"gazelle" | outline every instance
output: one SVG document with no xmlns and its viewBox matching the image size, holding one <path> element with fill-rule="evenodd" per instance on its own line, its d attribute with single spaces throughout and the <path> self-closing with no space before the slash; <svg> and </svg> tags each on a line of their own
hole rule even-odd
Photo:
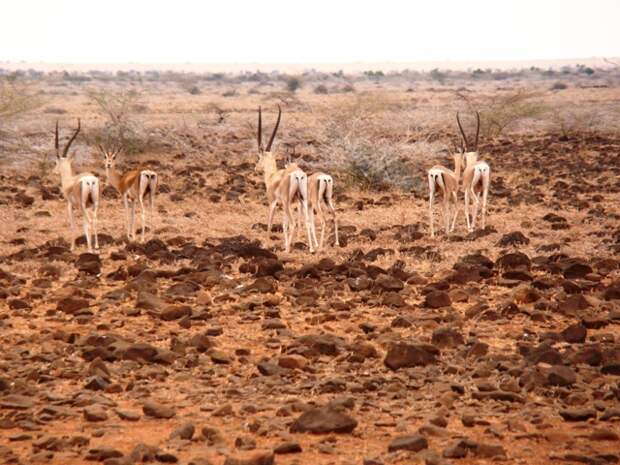
<svg viewBox="0 0 620 465">
<path fill-rule="evenodd" d="M 477 124 L 475 142 L 473 146 L 470 145 L 461 124 L 458 111 L 457 114 L 457 123 L 463 139 L 466 149 L 465 156 L 465 168 L 463 174 L 463 185 L 466 223 L 469 233 L 475 229 L 476 220 L 482 195 L 481 222 L 483 229 L 486 225 L 486 216 L 488 192 L 490 183 L 490 167 L 486 162 L 477 160 L 478 156 L 478 145 L 480 125 L 480 115 L 476 111 L 476 120 Z M 473 202 L 473 215 L 470 216 L 469 201 L 471 195 Z"/>
<path fill-rule="evenodd" d="M 69 149 L 79 133 L 81 128 L 80 118 L 76 129 L 61 153 L 59 143 L 59 123 L 56 121 L 55 134 L 56 166 L 55 170 L 60 176 L 62 193 L 67 202 L 67 207 L 71 232 L 75 229 L 73 206 L 79 207 L 83 216 L 83 227 L 89 253 L 93 251 L 91 236 L 91 231 L 94 238 L 95 249 L 99 249 L 97 229 L 97 213 L 99 202 L 99 179 L 91 173 L 86 172 L 74 175 L 72 168 L 72 158 L 69 154 Z M 71 238 L 71 251 L 75 250 L 75 236 Z M 88 214 L 89 207 L 92 215 Z"/>
<path fill-rule="evenodd" d="M 153 221 L 154 197 L 156 193 L 158 182 L 158 178 L 157 173 L 151 170 L 132 170 L 122 173 L 116 169 L 116 158 L 122 150 L 122 147 L 108 149 L 98 144 L 99 150 L 104 157 L 107 182 L 113 186 L 123 197 L 127 227 L 127 238 L 130 240 L 135 240 L 135 205 L 137 200 L 140 205 L 142 222 L 141 239 L 143 243 L 145 236 L 145 230 L 146 214 L 144 202 L 148 195 L 150 212 L 151 225 Z M 131 210 L 129 207 L 129 202 L 131 205 Z"/>
<path fill-rule="evenodd" d="M 431 237 L 434 237 L 434 221 L 433 216 L 434 200 L 436 192 L 441 192 L 443 201 L 443 216 L 445 231 L 447 235 L 454 230 L 458 213 L 458 194 L 463 155 L 462 152 L 457 151 L 453 154 L 454 166 L 454 171 L 451 170 L 441 165 L 436 165 L 428 170 L 429 196 L 429 217 Z M 451 214 L 450 213 L 451 205 L 453 210 L 452 221 L 450 221 Z"/>
<path fill-rule="evenodd" d="M 321 172 L 311 174 L 308 178 L 309 212 L 311 227 L 311 234 L 314 245 L 318 250 L 322 250 L 324 242 L 326 225 L 325 214 L 324 210 L 329 210 L 333 218 L 334 223 L 335 245 L 339 247 L 338 222 L 335 207 L 333 201 L 333 178 L 328 174 Z M 321 236 L 320 241 L 317 240 L 316 231 L 315 212 L 321 223 Z M 295 222 L 291 234 L 291 240 L 293 239 L 295 230 Z M 301 223 L 302 216 L 302 212 L 300 207 L 299 216 L 299 223 Z M 290 162 L 287 167 L 292 165 Z"/>
<path fill-rule="evenodd" d="M 338 222 L 337 216 L 333 200 L 333 190 L 334 182 L 332 176 L 323 172 L 317 172 L 308 177 L 310 213 L 310 218 L 312 226 L 312 234 L 316 247 L 322 250 L 324 241 L 326 225 L 324 209 L 328 209 L 333 217 L 335 240 L 335 245 L 339 247 Z M 315 211 L 321 224 L 321 235 L 320 242 L 317 241 L 314 217 Z"/>
<path fill-rule="evenodd" d="M 283 207 L 283 230 L 285 246 L 285 252 L 289 253 L 292 235 L 289 231 L 289 225 L 294 221 L 291 204 L 298 200 L 305 219 L 310 253 L 314 251 L 311 235 L 311 228 L 308 211 L 308 181 L 307 176 L 296 164 L 292 164 L 283 169 L 277 169 L 275 156 L 271 149 L 276 134 L 281 120 L 281 109 L 278 105 L 278 117 L 272 134 L 266 147 L 262 143 L 262 115 L 261 108 L 258 109 L 258 159 L 254 170 L 263 174 L 269 206 L 268 225 L 268 235 L 271 231 L 274 212 L 279 202 Z"/>
</svg>

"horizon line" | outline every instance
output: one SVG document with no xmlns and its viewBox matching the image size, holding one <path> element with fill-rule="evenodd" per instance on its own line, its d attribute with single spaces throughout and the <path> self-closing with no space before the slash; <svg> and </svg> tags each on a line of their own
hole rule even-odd
<svg viewBox="0 0 620 465">
<path fill-rule="evenodd" d="M 81 62 L 27 61 L 0 60 L 0 67 L 8 67 L 13 70 L 32 69 L 43 67 L 50 71 L 60 71 L 64 68 L 82 68 L 89 67 L 93 70 L 100 68 L 114 68 L 118 70 L 125 70 L 129 67 L 138 68 L 145 70 L 185 69 L 189 71 L 193 68 L 208 72 L 208 67 L 219 72 L 228 68 L 229 72 L 253 69 L 260 71 L 280 71 L 284 68 L 303 70 L 343 70 L 355 68 L 356 71 L 363 71 L 362 67 L 394 71 L 408 69 L 422 71 L 429 68 L 458 69 L 466 70 L 475 67 L 491 67 L 497 69 L 504 69 L 517 66 L 525 67 L 537 64 L 548 67 L 584 64 L 604 66 L 614 66 L 613 62 L 620 59 L 620 57 L 591 56 L 591 57 L 532 59 L 462 60 L 391 61 L 313 62 L 283 62 L 279 63 L 253 62 L 236 62 L 220 63 L 198 62 L 160 62 Z M 452 68 L 444 68 L 447 64 Z"/>
</svg>

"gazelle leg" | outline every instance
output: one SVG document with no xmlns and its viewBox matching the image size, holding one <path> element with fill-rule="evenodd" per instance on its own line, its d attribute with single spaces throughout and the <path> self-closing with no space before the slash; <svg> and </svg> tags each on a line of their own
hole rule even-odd
<svg viewBox="0 0 620 465">
<path fill-rule="evenodd" d="M 464 211 L 466 219 L 466 223 L 468 232 L 471 232 L 470 211 L 469 213 L 469 189 L 465 189 L 464 196 L 464 203 L 465 209 Z"/>
<path fill-rule="evenodd" d="M 450 234 L 450 220 L 449 199 L 448 194 L 445 190 L 443 193 L 443 214 L 444 226 L 446 235 Z"/>
<path fill-rule="evenodd" d="M 310 220 L 312 228 L 312 234 L 315 247 L 319 247 L 319 242 L 317 238 L 316 227 L 316 220 L 314 210 L 314 208 L 310 207 L 309 208 L 309 212 Z"/>
<path fill-rule="evenodd" d="M 273 217 L 275 210 L 277 206 L 277 200 L 275 200 L 270 204 L 269 209 L 268 222 L 267 229 L 267 233 L 270 234 L 271 233 Z"/>
<path fill-rule="evenodd" d="M 302 203 L 306 229 L 309 247 L 310 252 L 313 253 L 315 248 L 313 242 L 312 243 L 311 230 L 311 226 L 309 216 L 308 206 L 308 202 L 307 201 L 303 201 Z"/>
<path fill-rule="evenodd" d="M 326 199 L 326 203 L 328 207 L 333 218 L 334 224 L 335 242 L 335 246 L 339 246 L 338 225 L 337 216 L 335 207 L 333 203 L 333 181 L 329 181 L 327 185 L 326 192 L 327 194 Z"/>
<path fill-rule="evenodd" d="M 83 227 L 84 233 L 87 243 L 88 252 L 92 252 L 92 246 L 91 237 L 89 233 L 89 225 L 91 222 L 91 220 L 88 214 L 88 211 L 84 206 L 83 203 L 81 207 L 83 218 Z"/>
<path fill-rule="evenodd" d="M 68 200 L 67 205 L 70 228 L 71 242 L 70 249 L 72 252 L 75 248 L 75 224 L 72 205 Z"/>
<path fill-rule="evenodd" d="M 151 190 L 149 197 L 149 201 L 150 219 L 150 225 L 151 231 L 154 231 L 154 194 Z"/>
<path fill-rule="evenodd" d="M 489 184 L 489 180 L 488 177 L 484 179 L 484 187 L 482 201 L 482 228 L 484 229 L 486 226 L 486 219 L 487 201 Z"/>
<path fill-rule="evenodd" d="M 145 230 L 146 214 L 142 196 L 139 199 L 141 214 L 141 220 L 142 224 L 141 231 L 141 242 L 144 242 L 145 236 Z"/>
<path fill-rule="evenodd" d="M 128 195 L 126 192 L 123 196 L 123 200 L 125 212 L 126 230 L 126 234 L 128 239 L 131 240 L 130 225 L 130 214 L 128 202 Z"/>
<path fill-rule="evenodd" d="M 458 214 L 458 197 L 456 192 L 453 192 L 452 194 L 454 213 L 450 230 L 452 232 L 454 231 Z"/>
<path fill-rule="evenodd" d="M 97 215 L 98 205 L 95 204 L 93 207 L 92 220 L 92 225 L 94 240 L 95 245 L 95 249 L 98 250 L 99 249 L 98 236 L 98 219 Z"/>
<path fill-rule="evenodd" d="M 433 208 L 435 188 L 435 181 L 433 176 L 430 172 L 428 175 L 429 191 L 429 222 L 431 237 L 434 237 L 434 231 L 433 212 Z"/>
<path fill-rule="evenodd" d="M 434 237 L 434 232 L 433 213 L 434 193 L 431 189 L 431 191 L 429 197 L 429 221 L 430 225 L 431 237 Z"/>
<path fill-rule="evenodd" d="M 331 209 L 333 217 L 335 234 L 335 246 L 339 247 L 340 246 L 339 241 L 338 224 L 338 220 L 337 215 L 335 209 L 331 205 Z"/>
<path fill-rule="evenodd" d="M 131 240 L 135 240 L 135 213 L 136 203 L 134 199 L 131 203 L 130 212 L 130 238 Z"/>
<path fill-rule="evenodd" d="M 289 233 L 289 217 L 286 211 L 285 210 L 283 217 L 283 223 L 282 221 L 284 239 L 285 245 L 285 251 L 286 253 L 290 252 Z"/>
<path fill-rule="evenodd" d="M 298 216 L 296 220 L 294 216 L 291 219 L 290 230 L 290 234 L 289 241 L 292 245 L 294 243 L 296 236 L 298 227 L 301 228 L 301 223 L 302 219 L 301 218 L 302 214 L 301 201 L 299 202 L 298 211 Z"/>
<path fill-rule="evenodd" d="M 472 222 L 472 230 L 475 230 L 476 220 L 480 203 L 480 198 L 479 194 L 473 193 L 474 205 L 473 209 Z"/>
<path fill-rule="evenodd" d="M 317 215 L 321 224 L 321 234 L 320 241 L 317 247 L 320 249 L 323 249 L 323 247 L 325 235 L 326 224 L 325 215 L 321 207 L 322 201 L 319 201 L 317 205 Z"/>
</svg>

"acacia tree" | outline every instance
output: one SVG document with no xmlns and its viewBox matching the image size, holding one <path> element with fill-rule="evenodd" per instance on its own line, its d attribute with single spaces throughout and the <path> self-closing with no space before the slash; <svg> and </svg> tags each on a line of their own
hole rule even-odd
<svg viewBox="0 0 620 465">
<path fill-rule="evenodd" d="M 95 141 L 100 144 L 118 146 L 122 146 L 129 152 L 139 151 L 143 148 L 144 142 L 142 135 L 142 128 L 136 120 L 135 115 L 138 109 L 142 107 L 140 94 L 134 90 L 122 90 L 118 91 L 98 90 L 91 90 L 87 94 L 90 99 L 95 103 L 98 108 L 100 113 L 108 120 L 99 134 L 95 135 Z"/>
</svg>

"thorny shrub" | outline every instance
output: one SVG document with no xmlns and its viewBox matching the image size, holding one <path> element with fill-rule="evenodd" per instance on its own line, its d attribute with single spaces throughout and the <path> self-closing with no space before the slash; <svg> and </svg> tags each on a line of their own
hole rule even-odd
<svg viewBox="0 0 620 465">
<path fill-rule="evenodd" d="M 408 123 L 406 103 L 382 94 L 359 94 L 356 99 L 340 103 L 337 108 L 331 107 L 322 109 L 324 113 L 321 117 L 325 122 L 320 135 L 320 151 L 325 154 L 326 162 L 332 164 L 331 169 L 338 173 L 348 186 L 366 190 L 383 191 L 391 189 L 420 192 L 424 189 L 426 176 L 425 171 L 433 162 L 429 159 L 436 158 L 446 148 L 439 142 L 431 143 L 425 140 L 420 140 Z M 395 120 L 392 116 L 395 110 L 404 116 Z"/>
<path fill-rule="evenodd" d="M 127 153 L 143 152 L 149 144 L 149 139 L 142 123 L 135 116 L 146 109 L 141 100 L 141 96 L 137 91 L 127 90 L 113 91 L 100 89 L 87 91 L 87 95 L 96 105 L 100 114 L 107 120 L 104 126 L 98 130 L 91 131 L 91 139 L 96 143 L 108 146 L 122 146 Z"/>
<path fill-rule="evenodd" d="M 528 119 L 536 119 L 542 116 L 546 111 L 546 107 L 540 102 L 538 93 L 521 89 L 514 91 L 503 92 L 490 96 L 476 97 L 472 97 L 461 92 L 457 92 L 457 97 L 464 101 L 469 111 L 472 112 L 479 111 L 481 119 L 480 135 L 484 138 L 493 138 L 499 136 L 522 121 Z"/>
</svg>

